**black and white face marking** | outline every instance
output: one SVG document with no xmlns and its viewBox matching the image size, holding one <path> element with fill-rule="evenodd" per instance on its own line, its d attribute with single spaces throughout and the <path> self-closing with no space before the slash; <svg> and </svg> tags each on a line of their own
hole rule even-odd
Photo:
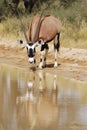
<svg viewBox="0 0 87 130">
<path fill-rule="evenodd" d="M 44 45 L 44 43 L 42 39 L 39 40 L 35 43 L 28 43 L 26 47 L 27 48 L 27 52 L 29 59 L 27 60 L 31 63 L 36 63 L 35 54 L 36 47 L 39 45 Z"/>
<path fill-rule="evenodd" d="M 23 44 L 27 49 L 27 54 L 29 58 L 28 60 L 30 63 L 34 63 L 35 65 L 36 61 L 35 56 L 35 51 L 37 46 L 41 45 L 41 46 L 45 44 L 43 40 L 41 39 L 40 38 L 37 42 L 33 43 L 28 43 L 21 41 L 23 40 L 18 40 L 18 44 Z"/>
<path fill-rule="evenodd" d="M 31 63 L 35 63 L 35 51 L 36 45 L 32 43 L 28 43 L 30 44 L 27 44 L 26 49 L 27 47 L 27 54 L 29 58 L 28 61 Z"/>
</svg>

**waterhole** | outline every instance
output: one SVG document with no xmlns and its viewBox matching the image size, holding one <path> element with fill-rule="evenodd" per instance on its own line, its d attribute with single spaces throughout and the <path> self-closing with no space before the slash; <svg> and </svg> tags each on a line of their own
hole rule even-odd
<svg viewBox="0 0 87 130">
<path fill-rule="evenodd" d="M 64 77 L 59 74 L 52 74 L 44 72 L 44 70 L 31 71 L 31 70 L 24 68 L 18 68 L 10 66 L 5 65 L 1 64 L 3 65 L 0 65 L 0 130 L 87 130 L 87 83 L 76 80 L 71 79 Z"/>
</svg>

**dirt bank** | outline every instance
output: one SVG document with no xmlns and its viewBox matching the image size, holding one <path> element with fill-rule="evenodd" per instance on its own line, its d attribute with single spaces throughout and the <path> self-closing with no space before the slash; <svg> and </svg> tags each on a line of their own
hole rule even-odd
<svg viewBox="0 0 87 130">
<path fill-rule="evenodd" d="M 87 83 L 87 50 L 83 49 L 66 48 L 60 48 L 60 51 L 58 57 L 59 62 L 59 66 L 56 68 L 53 67 L 54 59 L 53 47 L 51 44 L 49 51 L 47 59 L 47 66 L 44 70 L 44 71 L 56 74 L 61 74 L 67 77 L 72 78 L 79 80 L 86 81 Z M 16 41 L 10 40 L 9 39 L 8 44 L 6 39 L 2 40 L 1 39 L 0 46 L 0 63 L 3 63 L 12 65 L 21 67 L 26 68 L 24 69 L 30 68 L 31 65 L 29 65 L 28 60 L 28 58 L 26 52 L 26 48 L 24 49 L 22 44 L 22 46 L 18 45 Z M 37 64 L 39 60 L 39 54 L 37 54 Z"/>
</svg>

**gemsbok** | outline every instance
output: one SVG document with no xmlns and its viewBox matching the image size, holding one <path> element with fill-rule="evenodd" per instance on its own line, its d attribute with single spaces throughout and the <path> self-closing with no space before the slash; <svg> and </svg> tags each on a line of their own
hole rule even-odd
<svg viewBox="0 0 87 130">
<path fill-rule="evenodd" d="M 57 67 L 58 65 L 58 53 L 60 45 L 60 37 L 61 23 L 59 19 L 55 18 L 55 17 L 50 15 L 44 16 L 43 17 L 38 15 L 35 15 L 33 19 L 29 28 L 29 34 L 28 38 L 25 32 L 24 33 L 26 40 L 26 42 L 27 54 L 29 58 L 28 61 L 31 63 L 37 64 L 36 63 L 35 55 L 36 51 L 35 51 L 37 46 L 40 45 L 41 47 L 40 54 L 41 52 L 40 61 L 39 68 L 41 68 L 46 67 L 46 63 L 47 53 L 49 48 L 48 44 L 52 41 L 53 41 L 54 47 L 54 54 L 55 54 L 54 56 L 55 60 L 54 58 L 55 64 L 54 62 L 54 67 Z M 24 42 L 20 40 L 20 43 L 22 43 Z"/>
</svg>

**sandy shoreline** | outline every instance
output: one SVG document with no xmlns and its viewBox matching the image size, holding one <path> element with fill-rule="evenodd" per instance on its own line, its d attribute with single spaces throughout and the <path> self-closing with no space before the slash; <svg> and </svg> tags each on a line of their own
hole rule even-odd
<svg viewBox="0 0 87 130">
<path fill-rule="evenodd" d="M 60 48 L 60 52 L 58 56 L 59 64 L 60 64 L 57 68 L 53 68 L 54 58 L 53 47 L 51 46 L 48 54 L 47 61 L 47 66 L 44 70 L 44 71 L 56 74 L 60 73 L 65 76 L 71 78 L 72 78 L 83 81 L 87 81 L 87 50 L 83 49 L 67 48 Z M 8 41 L 8 43 L 6 42 L 6 38 L 5 40 L 1 40 L 0 45 L 0 63 L 5 63 L 5 64 L 17 66 L 25 68 L 28 68 L 32 65 L 29 65 L 28 61 L 27 52 L 26 54 L 26 49 L 27 48 L 23 49 L 23 44 L 22 46 L 18 45 L 17 41 L 11 41 L 13 40 Z M 37 58 L 39 62 L 39 54 L 37 54 Z"/>
</svg>

